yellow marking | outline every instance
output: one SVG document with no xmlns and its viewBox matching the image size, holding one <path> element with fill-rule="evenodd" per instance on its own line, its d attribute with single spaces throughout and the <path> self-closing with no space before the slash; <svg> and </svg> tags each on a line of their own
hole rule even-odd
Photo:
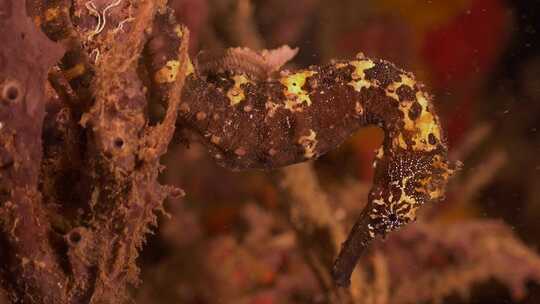
<svg viewBox="0 0 540 304">
<path fill-rule="evenodd" d="M 404 73 L 405 74 L 400 74 L 400 81 L 394 82 L 389 85 L 386 89 L 386 95 L 391 98 L 399 102 L 399 97 L 397 93 L 397 89 L 402 86 L 402 85 L 407 86 L 413 90 L 416 83 L 416 81 L 410 76 Z M 411 101 L 404 101 L 406 103 Z"/>
<path fill-rule="evenodd" d="M 164 67 L 159 70 L 155 75 L 155 78 L 154 78 L 157 83 L 170 83 L 175 81 L 179 70 L 180 64 L 180 62 L 176 60 L 171 60 L 166 63 Z"/>
<path fill-rule="evenodd" d="M 301 111 L 301 109 L 297 109 L 305 102 L 308 107 L 312 103 L 308 92 L 302 89 L 306 82 L 307 78 L 317 74 L 317 72 L 311 71 L 304 71 L 289 75 L 281 78 L 280 82 L 285 86 L 284 93 L 287 99 L 285 102 L 285 109 L 292 111 L 298 110 Z"/>
<path fill-rule="evenodd" d="M 407 73 L 402 73 L 404 74 L 400 74 L 401 80 L 399 83 L 401 84 L 399 85 L 404 85 L 408 86 L 412 89 L 414 89 L 414 87 L 416 84 L 416 83 L 415 79 L 411 75 Z"/>
<path fill-rule="evenodd" d="M 376 156 L 375 155 L 376 159 L 377 159 L 381 160 L 384 156 L 384 150 L 382 146 L 381 147 L 377 149 Z"/>
<path fill-rule="evenodd" d="M 438 169 L 442 169 L 443 173 L 441 173 L 442 177 L 446 180 L 450 178 L 451 174 L 452 176 L 455 170 L 451 169 L 448 165 L 448 163 L 444 161 L 440 155 L 436 155 L 433 159 L 432 164 L 433 168 Z"/>
<path fill-rule="evenodd" d="M 399 102 L 399 97 L 397 93 L 396 92 L 397 88 L 399 88 L 399 86 L 395 86 L 396 84 L 400 84 L 398 83 L 392 83 L 386 90 L 385 92 L 387 96 Z"/>
<path fill-rule="evenodd" d="M 437 148 L 437 143 L 441 141 L 441 129 L 434 115 L 428 110 L 428 98 L 424 92 L 418 91 L 415 98 L 421 107 L 421 113 L 419 117 L 414 120 L 411 120 L 408 115 L 414 102 L 407 101 L 400 103 L 399 109 L 403 114 L 404 130 L 411 133 L 410 134 L 414 143 L 411 147 L 415 151 L 431 151 Z M 408 146 L 404 139 L 404 134 L 401 134 L 394 139 L 394 145 L 407 150 Z M 437 141 L 435 145 L 429 143 L 429 134 L 433 134 Z M 409 85 L 412 79 L 406 77 L 405 80 Z"/>
<path fill-rule="evenodd" d="M 375 158 L 372 164 L 372 167 L 375 168 L 377 167 L 378 161 L 379 161 L 383 158 L 384 154 L 384 150 L 382 146 L 376 150 L 376 153 Z"/>
<path fill-rule="evenodd" d="M 180 25 L 176 25 L 174 28 L 174 31 L 178 38 L 182 38 L 183 37 L 183 33 L 182 28 Z"/>
<path fill-rule="evenodd" d="M 227 93 L 227 97 L 229 98 L 231 106 L 237 105 L 238 104 L 244 100 L 245 100 L 245 94 L 242 88 L 241 89 L 241 85 L 249 83 L 251 83 L 249 79 L 243 74 L 239 75 L 237 75 L 233 76 L 234 83 L 233 87 L 230 88 Z"/>
<path fill-rule="evenodd" d="M 399 217 L 401 218 L 405 218 L 410 221 L 414 221 L 416 218 L 416 213 L 417 209 L 420 205 L 417 200 L 413 197 L 408 195 L 405 190 L 406 186 L 408 182 L 413 176 L 407 176 L 402 179 L 402 186 L 398 186 L 401 191 L 401 194 L 399 200 L 391 204 L 391 209 L 394 210 L 399 215 L 403 209 L 401 208 L 406 208 L 406 206 L 410 206 L 409 211 L 405 214 Z M 397 186 L 398 183 L 397 181 L 393 183 Z M 401 205 L 399 208 L 395 209 L 395 206 L 398 206 Z"/>
<path fill-rule="evenodd" d="M 444 190 L 440 187 L 436 187 L 433 183 L 433 178 L 431 177 L 427 177 L 418 181 L 421 187 L 419 187 L 415 188 L 415 191 L 427 194 L 431 200 L 433 200 L 441 198 L 444 194 Z"/>
<path fill-rule="evenodd" d="M 400 102 L 397 90 L 402 85 L 407 86 L 413 90 L 415 86 L 416 82 L 409 74 L 405 73 L 400 74 L 400 81 L 394 82 L 387 87 L 385 91 L 386 95 L 399 103 L 399 109 L 403 114 L 404 129 L 411 132 L 415 143 L 412 149 L 430 151 L 436 147 L 429 147 L 428 137 L 430 133 L 425 131 L 427 130 L 432 131 L 433 127 L 438 128 L 436 125 L 432 115 L 427 110 L 428 101 L 421 92 L 417 92 L 416 97 L 416 101 L 420 104 L 422 112 L 420 116 L 414 121 L 410 119 L 408 113 L 409 113 L 414 102 L 414 100 L 407 100 Z M 394 140 L 394 146 L 398 146 L 404 149 L 408 149 L 408 146 L 404 139 L 404 136 L 401 132 Z M 433 130 L 438 133 L 440 132 Z"/>
<path fill-rule="evenodd" d="M 217 145 L 221 142 L 221 138 L 219 136 L 213 135 L 212 135 L 210 140 L 213 144 Z"/>
<path fill-rule="evenodd" d="M 65 71 L 64 70 L 64 75 L 67 80 L 70 81 L 84 74 L 85 72 L 85 68 L 83 64 L 81 62 L 73 67 Z"/>
<path fill-rule="evenodd" d="M 381 199 L 375 199 L 374 198 L 373 203 L 377 205 L 384 206 L 385 204 L 383 200 Z"/>
<path fill-rule="evenodd" d="M 315 150 L 318 142 L 316 139 L 316 133 L 314 130 L 310 129 L 309 131 L 309 135 L 305 136 L 301 136 L 297 142 L 303 146 L 305 151 L 304 153 L 304 157 L 309 159 L 310 158 L 314 157 L 316 155 Z"/>
<path fill-rule="evenodd" d="M 166 65 L 158 71 L 155 75 L 155 81 L 159 83 L 170 83 L 175 81 L 180 68 L 180 62 L 176 60 L 171 60 L 166 63 Z M 194 73 L 194 67 L 190 59 L 188 57 L 187 62 L 186 73 L 186 77 Z"/>
<path fill-rule="evenodd" d="M 352 61 L 349 63 L 355 67 L 355 69 L 351 75 L 352 80 L 348 84 L 352 86 L 356 90 L 354 91 L 360 92 L 362 88 L 369 88 L 376 85 L 374 82 L 366 80 L 365 71 L 375 66 L 375 63 L 368 59 L 359 60 Z"/>
<path fill-rule="evenodd" d="M 393 143 L 394 147 L 399 147 L 406 150 L 408 147 L 408 146 L 404 138 L 403 133 L 399 133 L 399 135 L 395 137 L 394 136 Z"/>
<path fill-rule="evenodd" d="M 368 225 L 368 229 L 369 235 L 371 238 L 375 238 L 375 234 L 373 228 L 373 227 Z"/>
<path fill-rule="evenodd" d="M 187 61 L 186 76 L 186 77 L 194 73 L 194 67 L 190 59 L 188 57 Z"/>
<path fill-rule="evenodd" d="M 60 8 L 56 7 L 54 8 L 50 8 L 46 10 L 44 14 L 45 16 L 45 20 L 48 22 L 50 22 L 56 19 L 57 19 L 60 14 Z"/>
<path fill-rule="evenodd" d="M 413 139 L 415 142 L 413 149 L 418 150 L 430 151 L 436 148 L 437 144 L 433 145 L 429 144 L 429 135 L 432 134 L 436 138 L 437 142 L 441 142 L 441 132 L 440 127 L 433 114 L 429 111 L 428 106 L 428 99 L 422 91 L 416 93 L 416 98 L 422 108 L 422 114 L 416 120 L 416 131 L 413 137 Z M 405 118 L 409 119 L 407 114 Z"/>
</svg>

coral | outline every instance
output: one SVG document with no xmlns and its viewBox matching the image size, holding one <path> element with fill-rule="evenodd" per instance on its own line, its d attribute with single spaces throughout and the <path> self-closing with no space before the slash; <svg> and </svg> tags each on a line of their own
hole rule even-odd
<svg viewBox="0 0 540 304">
<path fill-rule="evenodd" d="M 510 291 L 513 299 L 517 301 L 524 299 L 526 284 L 531 281 L 540 283 L 540 258 L 519 240 L 508 226 L 498 221 L 477 220 L 453 225 L 442 225 L 422 223 L 406 228 L 400 233 L 390 236 L 387 241 L 376 246 L 376 251 L 384 255 L 391 275 L 391 303 L 416 303 L 430 301 L 440 303 L 448 296 L 457 294 L 466 299 L 474 285 L 494 279 L 505 285 Z M 428 290 L 424 286 L 431 286 Z"/>
<path fill-rule="evenodd" d="M 279 179 L 279 185 L 282 189 L 284 198 L 283 208 L 288 219 L 296 233 L 299 245 L 320 282 L 321 286 L 325 288 L 329 303 L 353 303 L 359 300 L 347 291 L 335 287 L 331 271 L 334 258 L 339 251 L 341 242 L 345 239 L 345 230 L 342 224 L 338 221 L 331 210 L 330 199 L 320 186 L 311 164 L 307 163 L 282 169 L 282 175 Z M 353 289 L 358 287 L 353 285 Z"/>
<path fill-rule="evenodd" d="M 27 16 L 24 1 L 1 0 L 0 5 L 0 41 L 10 41 L 7 45 L 0 47 L 0 164 L 0 223 L 2 245 L 1 256 L 3 261 L 10 261 L 2 269 L 2 273 L 9 271 L 14 276 L 14 280 L 8 282 L 3 286 L 17 291 L 21 298 L 25 298 L 25 292 L 42 296 L 51 303 L 63 297 L 62 288 L 56 288 L 66 283 L 65 279 L 53 253 L 54 247 L 47 241 L 51 227 L 47 223 L 46 212 L 41 202 L 41 197 L 38 191 L 39 167 L 41 156 L 41 134 L 46 102 L 44 92 L 48 69 L 61 58 L 63 51 L 62 47 L 48 40 L 46 36 L 38 30 Z"/>
<path fill-rule="evenodd" d="M 21 1 L 2 1 L 1 40 L 11 42 L 0 50 L 2 60 L 9 58 L 9 64 L 2 64 L 2 145 L 4 161 L 1 188 L 8 189 L 3 197 L 0 212 L 5 249 L 2 253 L 5 263 L 2 269 L 4 285 L 13 301 L 49 303 L 118 302 L 126 297 L 126 282 L 136 283 L 138 271 L 134 263 L 149 225 L 155 222 L 154 212 L 172 189 L 158 184 L 159 159 L 165 152 L 174 132 L 179 98 L 184 78 L 180 77 L 171 84 L 167 96 L 167 115 L 160 124 L 148 128 L 145 110 L 146 96 L 137 72 L 137 63 L 148 36 L 147 26 L 151 24 L 158 9 L 157 3 L 144 1 L 128 10 L 134 18 L 132 25 L 122 27 L 107 14 L 107 10 L 115 11 L 115 4 L 102 9 L 101 25 L 87 32 L 77 25 L 56 31 L 50 30 L 67 23 L 65 13 L 69 8 L 64 2 L 31 3 L 36 20 L 52 36 L 67 45 L 78 35 L 83 50 L 98 50 L 100 55 L 91 66 L 83 66 L 83 70 L 91 68 L 94 75 L 91 86 L 93 102 L 90 107 L 84 108 L 83 94 L 74 97 L 78 103 L 70 104 L 60 97 L 70 95 L 68 91 L 58 95 L 48 94 L 49 100 L 44 96 L 47 71 L 62 57 L 62 47 L 46 38 L 26 15 L 25 6 Z M 177 35 L 176 51 L 182 73 L 187 67 L 187 42 L 182 44 L 182 35 Z M 41 139 L 46 103 L 48 111 L 44 133 L 46 146 L 41 166 Z M 61 77 L 53 77 L 57 88 L 70 87 Z M 61 189 L 70 184 L 80 191 L 77 195 Z M 66 72 L 64 76 L 70 80 L 77 77 Z M 187 37 L 188 31 L 181 28 L 177 31 Z M 82 127 L 74 122 L 78 116 L 81 120 Z M 100 35 L 104 29 L 109 30 L 106 35 Z M 156 48 L 154 52 L 160 55 L 160 50 Z"/>
</svg>

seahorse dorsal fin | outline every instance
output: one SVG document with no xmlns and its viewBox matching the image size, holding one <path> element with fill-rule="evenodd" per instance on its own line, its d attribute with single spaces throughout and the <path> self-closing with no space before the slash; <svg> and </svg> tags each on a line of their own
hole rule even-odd
<svg viewBox="0 0 540 304">
<path fill-rule="evenodd" d="M 295 56 L 298 52 L 298 48 L 293 49 L 286 45 L 275 49 L 255 51 L 247 48 L 233 48 L 217 51 L 199 53 L 196 62 L 199 73 L 203 75 L 214 73 L 218 73 L 226 71 L 231 71 L 237 73 L 244 73 L 256 79 L 263 80 L 267 79 Z"/>
</svg>

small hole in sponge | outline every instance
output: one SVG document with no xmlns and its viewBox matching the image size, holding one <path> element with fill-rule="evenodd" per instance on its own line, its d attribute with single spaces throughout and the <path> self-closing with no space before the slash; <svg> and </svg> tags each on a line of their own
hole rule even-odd
<svg viewBox="0 0 540 304">
<path fill-rule="evenodd" d="M 68 237 L 70 242 L 70 243 L 75 244 L 79 243 L 81 241 L 82 237 L 80 233 L 76 231 L 74 231 L 70 233 Z"/>
<path fill-rule="evenodd" d="M 124 142 L 122 138 L 116 138 L 114 141 L 114 146 L 119 149 L 120 149 L 124 146 Z"/>
<path fill-rule="evenodd" d="M 19 94 L 19 90 L 15 87 L 10 87 L 7 89 L 6 96 L 8 100 L 16 100 L 18 98 Z"/>
<path fill-rule="evenodd" d="M 1 92 L 1 99 L 10 102 L 14 102 L 18 101 L 21 97 L 21 95 L 22 95 L 20 86 L 17 82 L 13 81 L 9 81 L 0 86 L 2 87 Z"/>
</svg>

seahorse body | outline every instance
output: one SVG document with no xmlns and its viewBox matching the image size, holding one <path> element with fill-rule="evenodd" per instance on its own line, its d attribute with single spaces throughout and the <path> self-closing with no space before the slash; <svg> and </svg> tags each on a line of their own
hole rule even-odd
<svg viewBox="0 0 540 304">
<path fill-rule="evenodd" d="M 316 158 L 335 148 L 361 126 L 375 124 L 383 128 L 385 135 L 383 146 L 379 150 L 374 164 L 375 176 L 368 200 L 368 205 L 344 246 L 334 270 L 338 283 L 347 286 L 350 274 L 361 252 L 376 235 L 382 235 L 416 219 L 416 210 L 426 202 L 442 199 L 447 181 L 454 169 L 447 159 L 447 148 L 439 120 L 434 110 L 431 97 L 413 75 L 384 60 L 374 60 L 359 54 L 355 59 L 348 61 L 336 61 L 323 66 L 314 66 L 294 72 L 283 71 L 280 77 L 262 81 L 237 71 L 212 74 L 203 76 L 191 71 L 187 78 L 180 108 L 185 125 L 189 128 L 196 130 L 219 163 L 233 169 L 259 168 L 270 169 Z"/>
</svg>

